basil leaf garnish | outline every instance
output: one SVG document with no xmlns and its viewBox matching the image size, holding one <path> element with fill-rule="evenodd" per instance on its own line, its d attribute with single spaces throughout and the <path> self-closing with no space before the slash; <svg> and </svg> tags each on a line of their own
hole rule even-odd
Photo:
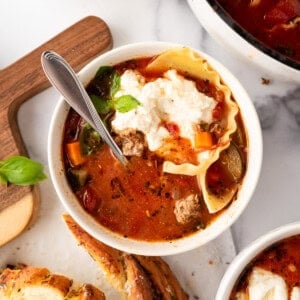
<svg viewBox="0 0 300 300">
<path fill-rule="evenodd" d="M 99 133 L 92 128 L 90 124 L 86 123 L 81 130 L 79 137 L 79 140 L 82 154 L 86 156 L 90 155 L 98 150 L 103 143 Z"/>
<path fill-rule="evenodd" d="M 101 99 L 100 97 L 95 95 L 91 95 L 90 97 L 92 101 L 92 102 L 96 109 L 99 114 L 103 114 L 103 115 L 108 113 L 112 108 L 112 104 L 110 100 Z"/>
<path fill-rule="evenodd" d="M 114 105 L 116 110 L 122 113 L 124 113 L 128 112 L 133 109 L 137 107 L 140 103 L 137 99 L 130 95 L 124 95 L 115 99 L 115 105 Z"/>
<path fill-rule="evenodd" d="M 115 97 L 114 96 L 119 89 L 120 89 L 121 83 L 121 79 L 120 75 L 116 72 L 114 72 L 111 76 L 111 84 L 110 91 L 111 97 Z"/>
<path fill-rule="evenodd" d="M 40 163 L 23 156 L 13 156 L 5 160 L 1 161 L 0 166 L 0 183 L 6 184 L 8 182 L 18 185 L 31 185 L 36 183 L 47 178 L 43 171 L 43 165 Z"/>
<path fill-rule="evenodd" d="M 103 66 L 99 68 L 96 74 L 96 78 L 99 78 L 105 81 L 109 86 L 109 94 L 110 98 L 114 98 L 113 97 L 120 88 L 121 81 L 121 77 L 120 76 L 113 67 L 109 66 Z"/>
<path fill-rule="evenodd" d="M 97 70 L 95 78 L 96 77 L 103 77 L 108 75 L 108 76 L 114 71 L 113 67 L 109 66 L 102 66 Z"/>
<path fill-rule="evenodd" d="M 7 183 L 7 179 L 4 175 L 0 173 L 0 184 L 2 184 L 6 185 Z"/>
<path fill-rule="evenodd" d="M 120 90 L 121 84 L 121 77 L 118 73 L 113 67 L 109 66 L 103 66 L 98 69 L 95 78 L 97 79 L 93 81 L 93 92 L 89 95 L 97 111 L 101 115 L 107 115 L 110 111 L 116 110 L 122 113 L 128 112 L 136 107 L 141 104 L 137 99 L 130 95 L 124 95 L 119 97 L 115 97 L 116 93 Z"/>
</svg>

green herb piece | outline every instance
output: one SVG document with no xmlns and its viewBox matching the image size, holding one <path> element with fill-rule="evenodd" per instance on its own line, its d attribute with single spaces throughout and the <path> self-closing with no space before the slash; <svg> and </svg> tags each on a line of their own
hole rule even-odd
<svg viewBox="0 0 300 300">
<path fill-rule="evenodd" d="M 121 77 L 113 67 L 109 66 L 103 66 L 98 69 L 95 78 L 94 86 L 93 90 L 96 90 L 96 94 L 90 94 L 90 97 L 97 111 L 101 115 L 107 115 L 115 110 L 124 113 L 128 112 L 136 107 L 141 104 L 137 99 L 130 95 L 124 95 L 119 97 L 115 97 L 116 93 L 120 90 L 121 82 Z M 97 91 L 99 91 L 99 95 L 98 95 Z"/>
<path fill-rule="evenodd" d="M 113 105 L 112 104 L 110 100 L 107 100 L 101 99 L 99 96 L 93 95 L 90 96 L 92 102 L 96 109 L 99 114 L 103 114 L 104 115 L 111 111 Z"/>
<path fill-rule="evenodd" d="M 130 95 L 124 95 L 114 99 L 115 103 L 115 109 L 120 112 L 123 113 L 129 112 L 131 110 L 136 108 L 140 103 L 137 99 Z"/>
<path fill-rule="evenodd" d="M 0 174 L 0 184 L 2 184 L 6 185 L 7 183 L 7 179 L 4 175 Z"/>
<path fill-rule="evenodd" d="M 120 89 L 121 83 L 121 79 L 120 75 L 116 72 L 114 72 L 111 76 L 111 84 L 110 91 L 111 97 L 115 97 L 114 96 L 119 89 Z"/>
<path fill-rule="evenodd" d="M 69 173 L 70 176 L 67 177 L 71 178 L 72 186 L 76 191 L 79 187 L 80 187 L 84 186 L 88 179 L 88 173 L 86 170 L 82 169 L 71 169 Z"/>
<path fill-rule="evenodd" d="M 107 81 L 109 86 L 109 94 L 112 99 L 113 97 L 120 88 L 121 83 L 121 79 L 120 75 L 116 72 L 114 68 L 110 66 L 103 66 L 99 68 L 96 74 L 96 77 L 101 79 Z"/>
<path fill-rule="evenodd" d="M 43 171 L 43 165 L 40 163 L 23 156 L 13 156 L 9 158 L 0 162 L 0 183 L 5 184 L 10 183 L 23 186 L 28 185 L 32 185 L 38 182 L 47 178 Z"/>
<path fill-rule="evenodd" d="M 113 67 L 109 66 L 101 66 L 97 71 L 95 78 L 96 77 L 104 77 L 108 76 L 114 71 Z"/>
<path fill-rule="evenodd" d="M 103 143 L 101 138 L 98 132 L 93 129 L 90 124 L 86 123 L 81 130 L 79 137 L 80 146 L 81 150 L 81 153 L 85 156 L 91 155 L 91 154 L 96 152 L 100 147 Z"/>
</svg>

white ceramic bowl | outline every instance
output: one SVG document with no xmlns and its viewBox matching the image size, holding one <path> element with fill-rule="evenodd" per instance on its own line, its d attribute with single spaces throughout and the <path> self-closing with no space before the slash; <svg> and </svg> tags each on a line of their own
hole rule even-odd
<svg viewBox="0 0 300 300">
<path fill-rule="evenodd" d="M 217 41 L 231 49 L 237 54 L 245 58 L 250 62 L 255 64 L 272 75 L 274 75 L 282 80 L 300 82 L 300 63 L 289 63 L 293 66 L 289 66 L 284 56 L 278 55 L 253 38 L 244 30 L 235 25 L 233 20 L 231 20 L 227 17 L 224 17 L 215 0 L 187 0 L 191 8 L 198 19 L 211 36 L 217 40 Z"/>
<path fill-rule="evenodd" d="M 230 265 L 223 277 L 220 284 L 215 300 L 228 300 L 235 284 L 244 270 L 253 259 L 264 250 L 275 243 L 280 241 L 284 239 L 295 235 L 300 234 L 300 222 L 296 222 L 282 226 L 262 236 L 252 243 L 239 253 Z"/>
<path fill-rule="evenodd" d="M 183 252 L 197 247 L 206 243 L 215 238 L 228 228 L 239 216 L 245 208 L 253 193 L 259 177 L 262 158 L 262 138 L 260 124 L 254 107 L 246 92 L 237 79 L 225 68 L 219 63 L 209 56 L 196 50 L 194 50 L 207 59 L 212 66 L 217 70 L 225 82 L 231 89 L 240 107 L 243 119 L 248 133 L 249 141 L 249 153 L 248 166 L 243 183 L 238 195 L 238 199 L 231 204 L 226 211 L 222 214 L 209 226 L 204 230 L 183 238 L 169 242 L 144 242 L 122 237 L 101 226 L 89 215 L 85 212 L 72 192 L 68 184 L 64 173 L 62 161 L 62 136 L 64 125 L 69 108 L 68 104 L 61 98 L 55 110 L 51 123 L 48 144 L 48 157 L 51 177 L 57 193 L 59 197 L 66 209 L 77 222 L 88 232 L 94 237 L 115 248 L 132 253 L 147 255 L 169 255 Z M 87 84 L 94 76 L 98 68 L 102 65 L 113 65 L 120 62 L 137 57 L 150 56 L 160 53 L 168 49 L 180 46 L 172 44 L 157 42 L 149 42 L 123 46 L 100 56 L 91 62 L 79 72 L 79 77 L 83 84 Z"/>
</svg>

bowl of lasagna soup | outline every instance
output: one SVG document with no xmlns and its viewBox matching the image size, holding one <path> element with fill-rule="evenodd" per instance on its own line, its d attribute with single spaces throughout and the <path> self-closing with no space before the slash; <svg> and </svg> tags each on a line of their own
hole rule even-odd
<svg viewBox="0 0 300 300">
<path fill-rule="evenodd" d="M 266 234 L 255 241 L 243 250 L 233 261 L 224 275 L 217 293 L 216 300 L 261 300 L 265 299 L 276 300 L 293 300 L 300 299 L 300 238 L 300 222 L 285 225 Z"/>
<path fill-rule="evenodd" d="M 93 236 L 110 246 L 132 253 L 148 255 L 168 255 L 183 252 L 204 244 L 218 236 L 236 220 L 246 206 L 253 193 L 259 176 L 262 157 L 262 143 L 261 130 L 255 109 L 245 90 L 231 73 L 211 57 L 194 49 L 179 45 L 157 42 L 150 42 L 123 46 L 98 57 L 79 72 L 79 78 L 84 85 L 96 109 L 116 143 L 129 162 L 125 167 L 117 160 L 99 134 L 62 99 L 58 103 L 50 127 L 48 150 L 51 177 L 58 195 L 67 210 L 80 225 Z"/>
</svg>

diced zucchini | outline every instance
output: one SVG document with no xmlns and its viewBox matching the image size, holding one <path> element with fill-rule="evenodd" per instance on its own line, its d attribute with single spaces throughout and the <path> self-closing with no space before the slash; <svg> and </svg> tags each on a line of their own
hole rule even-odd
<svg viewBox="0 0 300 300">
<path fill-rule="evenodd" d="M 76 186 L 80 187 L 85 185 L 86 182 L 88 177 L 88 172 L 86 170 L 82 169 L 71 169 L 70 172 L 71 173 L 73 178 L 71 179 L 75 180 L 72 182 L 77 185 Z"/>
<path fill-rule="evenodd" d="M 230 146 L 221 153 L 220 157 L 220 161 L 224 169 L 233 182 L 239 182 L 244 172 L 243 162 L 239 151 L 235 143 L 231 142 Z"/>
</svg>

